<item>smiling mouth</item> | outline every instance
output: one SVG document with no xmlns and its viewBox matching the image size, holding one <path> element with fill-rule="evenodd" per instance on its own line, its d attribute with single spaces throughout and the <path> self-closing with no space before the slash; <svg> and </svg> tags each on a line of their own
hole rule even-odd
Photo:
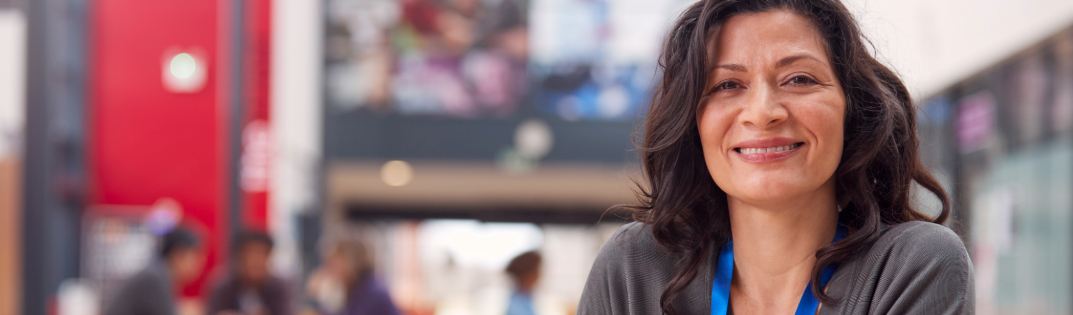
<svg viewBox="0 0 1073 315">
<path fill-rule="evenodd" d="M 797 148 L 804 144 L 803 142 L 799 142 L 786 146 L 781 146 L 762 148 L 734 148 L 734 151 L 744 155 L 758 154 L 779 152 L 792 150 Z"/>
</svg>

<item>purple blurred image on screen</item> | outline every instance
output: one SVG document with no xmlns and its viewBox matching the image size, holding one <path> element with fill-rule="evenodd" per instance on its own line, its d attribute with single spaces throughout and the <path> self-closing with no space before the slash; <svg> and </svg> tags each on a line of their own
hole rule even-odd
<svg viewBox="0 0 1073 315">
<path fill-rule="evenodd" d="M 541 112 L 569 120 L 632 120 L 642 114 L 649 99 L 660 45 L 667 27 L 688 1 L 597 0 L 329 0 L 328 5 L 328 36 L 326 41 L 328 101 L 337 110 L 356 110 L 385 115 L 395 114 L 474 118 L 507 118 L 522 112 Z"/>
</svg>

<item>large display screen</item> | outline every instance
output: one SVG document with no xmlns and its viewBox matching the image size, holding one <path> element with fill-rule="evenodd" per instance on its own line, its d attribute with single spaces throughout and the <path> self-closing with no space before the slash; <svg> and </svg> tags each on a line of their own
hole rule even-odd
<svg viewBox="0 0 1073 315">
<path fill-rule="evenodd" d="M 667 27 L 689 1 L 599 0 L 329 0 L 327 11 L 328 25 L 326 79 L 328 105 L 335 112 L 355 111 L 376 116 L 423 116 L 471 119 L 499 119 L 540 114 L 564 120 L 633 121 L 644 112 L 657 71 L 658 51 Z"/>
<path fill-rule="evenodd" d="M 329 7 L 329 36 L 327 44 L 329 103 L 343 109 L 360 109 L 378 113 L 419 114 L 461 117 L 504 117 L 516 112 L 525 89 L 527 50 L 527 6 L 515 0 L 505 0 L 490 4 L 477 0 L 433 1 L 333 0 Z"/>
</svg>

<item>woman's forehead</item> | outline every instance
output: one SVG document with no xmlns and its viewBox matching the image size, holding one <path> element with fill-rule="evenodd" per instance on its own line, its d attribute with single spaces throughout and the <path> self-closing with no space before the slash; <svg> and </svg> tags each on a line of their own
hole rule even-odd
<svg viewBox="0 0 1073 315">
<path fill-rule="evenodd" d="M 773 10 L 764 12 L 740 14 L 727 19 L 718 29 L 710 45 L 712 59 L 717 64 L 731 63 L 737 64 L 776 63 L 792 56 L 806 55 L 826 63 L 828 58 L 823 38 L 812 22 L 805 17 L 788 10 Z"/>
</svg>

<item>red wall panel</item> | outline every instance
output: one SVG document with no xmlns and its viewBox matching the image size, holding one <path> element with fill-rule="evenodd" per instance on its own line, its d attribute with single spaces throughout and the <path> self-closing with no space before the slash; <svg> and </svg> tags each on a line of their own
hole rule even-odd
<svg viewBox="0 0 1073 315">
<path fill-rule="evenodd" d="M 91 204 L 148 205 L 163 197 L 173 198 L 181 204 L 186 219 L 202 227 L 209 254 L 207 265 L 212 266 L 221 262 L 224 255 L 219 246 L 228 233 L 226 219 L 227 139 L 225 98 L 218 94 L 227 91 L 219 85 L 227 80 L 220 76 L 221 57 L 229 55 L 219 47 L 221 6 L 214 0 L 98 0 L 92 2 L 91 94 L 89 159 Z M 203 89 L 195 93 L 179 94 L 166 91 L 162 83 L 162 61 L 165 50 L 176 48 L 200 47 L 207 57 L 208 79 Z M 206 277 L 182 290 L 187 297 L 199 294 Z"/>
</svg>

